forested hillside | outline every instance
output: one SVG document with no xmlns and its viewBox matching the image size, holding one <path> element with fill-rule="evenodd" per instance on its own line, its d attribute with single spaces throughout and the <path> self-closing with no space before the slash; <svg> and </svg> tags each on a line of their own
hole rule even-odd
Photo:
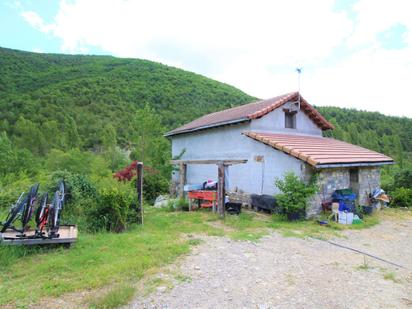
<svg viewBox="0 0 412 309">
<path fill-rule="evenodd" d="M 136 159 L 141 160 L 151 169 L 145 174 L 145 198 L 150 201 L 160 193 L 167 191 L 171 170 L 170 142 L 162 135 L 168 130 L 207 113 L 254 100 L 250 96 L 233 87 L 196 74 L 150 61 L 135 59 L 121 59 L 108 56 L 85 56 L 33 53 L 0 48 L 0 208 L 7 207 L 34 182 L 40 182 L 43 190 L 52 188 L 58 178 L 65 178 L 70 192 L 66 216 L 76 222 L 89 218 L 88 225 L 79 222 L 80 226 L 93 230 L 108 226 L 101 223 L 110 218 L 125 225 L 125 217 L 113 217 L 120 201 L 129 199 L 128 191 L 132 186 L 118 187 L 111 174 Z M 113 208 L 108 207 L 109 201 L 103 199 L 109 193 Z"/>
<path fill-rule="evenodd" d="M 64 175 L 82 188 L 85 182 L 98 188 L 113 188 L 112 184 L 100 183 L 102 179 L 111 179 L 112 172 L 122 167 L 133 159 L 143 160 L 145 164 L 153 168 L 155 172 L 145 174 L 145 194 L 151 199 L 161 192 L 167 191 L 171 168 L 169 164 L 170 156 L 170 144 L 163 136 L 164 132 L 207 113 L 249 102 L 255 99 L 233 87 L 193 73 L 149 61 L 136 59 L 121 59 L 108 56 L 85 56 L 32 53 L 0 48 L 0 206 L 9 205 L 12 200 L 33 181 L 38 180 L 44 183 L 51 183 L 58 176 Z M 325 134 L 393 156 L 399 164 L 395 167 L 384 168 L 384 179 L 388 187 L 393 184 L 393 175 L 404 168 L 412 168 L 412 119 L 386 116 L 381 114 L 334 107 L 318 107 L 319 111 L 336 126 L 335 130 Z M 94 198 L 89 204 L 99 204 Z M 77 207 L 81 202 L 72 202 Z M 412 200 L 412 189 L 408 194 Z"/>
<path fill-rule="evenodd" d="M 329 136 L 368 148 L 392 156 L 401 167 L 405 164 L 411 164 L 412 144 L 412 119 L 404 117 L 394 117 L 386 116 L 376 112 L 359 111 L 354 109 L 331 107 L 316 107 L 336 128 L 332 131 L 326 132 L 325 135 Z"/>
<path fill-rule="evenodd" d="M 49 54 L 39 54 L 0 48 L 0 131 L 6 131 L 10 137 L 15 137 L 20 147 L 24 146 L 43 156 L 51 148 L 64 148 L 70 138 L 66 135 L 76 129 L 81 139 L 70 143 L 85 149 L 90 149 L 102 144 L 101 133 L 106 125 L 111 124 L 116 129 L 119 142 L 124 146 L 130 139 L 130 123 L 135 111 L 142 108 L 147 104 L 161 117 L 162 125 L 168 129 L 210 112 L 250 101 L 252 98 L 234 87 L 209 79 L 203 76 L 150 61 L 135 59 L 123 59 L 106 56 L 80 56 Z M 27 142 L 34 139 L 38 141 L 34 146 Z"/>
</svg>

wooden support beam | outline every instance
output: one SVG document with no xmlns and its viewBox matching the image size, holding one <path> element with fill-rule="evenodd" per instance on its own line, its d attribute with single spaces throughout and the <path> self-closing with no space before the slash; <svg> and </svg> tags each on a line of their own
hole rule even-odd
<svg viewBox="0 0 412 309">
<path fill-rule="evenodd" d="M 222 162 L 218 164 L 218 211 L 220 216 L 223 217 L 225 216 L 225 167 L 223 163 Z"/>
<path fill-rule="evenodd" d="M 184 198 L 184 186 L 186 183 L 186 175 L 187 165 L 182 162 L 180 162 L 179 165 L 180 166 L 179 173 L 179 193 L 178 197 L 181 199 Z"/>
<path fill-rule="evenodd" d="M 136 187 L 138 200 L 138 206 L 140 211 L 141 221 L 142 226 L 143 224 L 143 179 L 143 164 L 142 162 L 138 162 L 136 167 L 137 175 Z"/>
<path fill-rule="evenodd" d="M 218 164 L 222 163 L 223 165 L 227 165 L 242 164 L 247 162 L 247 160 L 171 160 L 170 163 L 175 165 L 186 164 Z"/>
</svg>

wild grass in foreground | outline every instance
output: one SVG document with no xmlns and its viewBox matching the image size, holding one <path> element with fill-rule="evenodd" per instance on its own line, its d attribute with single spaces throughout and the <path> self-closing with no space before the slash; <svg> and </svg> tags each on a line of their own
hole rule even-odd
<svg viewBox="0 0 412 309">
<path fill-rule="evenodd" d="M 128 303 L 132 298 L 136 290 L 134 286 L 128 285 L 122 284 L 124 285 L 117 286 L 113 288 L 107 293 L 104 295 L 91 300 L 90 299 L 89 308 L 92 309 L 110 309 L 117 308 Z"/>
<path fill-rule="evenodd" d="M 77 243 L 70 250 L 61 248 L 51 249 L 13 247 L 0 247 L 0 306 L 9 303 L 17 305 L 25 305 L 37 302 L 46 296 L 57 297 L 65 293 L 86 289 L 96 288 L 116 282 L 139 280 L 147 270 L 172 262 L 179 256 L 189 251 L 193 241 L 187 240 L 180 234 L 217 232 L 205 223 L 213 214 L 197 212 L 189 213 L 172 213 L 160 210 L 151 209 L 147 211 L 144 226 L 136 226 L 121 234 L 108 233 L 88 234 L 81 234 Z"/>
<path fill-rule="evenodd" d="M 58 297 L 66 293 L 88 289 L 95 289 L 112 285 L 116 288 L 120 283 L 133 285 L 146 274 L 174 261 L 177 257 L 189 252 L 191 247 L 200 244 L 201 240 L 195 235 L 202 234 L 213 236 L 227 236 L 237 240 L 255 241 L 274 230 L 279 231 L 282 235 L 303 238 L 308 236 L 325 238 L 339 236 L 340 230 L 366 228 L 376 225 L 382 216 L 397 219 L 407 216 L 412 217 L 411 212 L 404 212 L 399 216 L 396 210 L 386 210 L 381 214 L 367 218 L 362 225 L 343 226 L 333 223 L 326 228 L 313 221 L 285 222 L 279 218 L 247 211 L 238 216 L 227 216 L 222 220 L 216 215 L 205 211 L 183 212 L 172 212 L 150 208 L 146 209 L 145 226 L 135 226 L 121 234 L 107 233 L 89 234 L 81 233 L 78 241 L 71 249 L 57 248 L 52 249 L 38 248 L 0 247 L 0 305 L 8 304 L 23 306 L 38 302 L 46 297 Z M 91 300 L 91 305 L 97 308 L 111 308 L 112 304 L 128 302 L 131 294 L 127 287 L 123 293 L 111 292 L 100 298 Z"/>
</svg>

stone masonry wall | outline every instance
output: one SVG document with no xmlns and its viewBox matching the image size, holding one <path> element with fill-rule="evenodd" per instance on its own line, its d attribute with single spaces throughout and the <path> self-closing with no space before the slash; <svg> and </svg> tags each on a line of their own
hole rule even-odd
<svg viewBox="0 0 412 309">
<path fill-rule="evenodd" d="M 306 215 L 308 218 L 318 216 L 322 210 L 321 204 L 323 200 L 329 199 L 335 190 L 348 188 L 350 184 L 349 169 L 345 168 L 334 168 L 332 169 L 322 169 L 318 174 L 318 180 L 319 190 L 310 201 L 309 206 L 306 211 Z"/>
<path fill-rule="evenodd" d="M 351 187 L 350 178 L 350 168 L 335 168 L 333 169 L 323 169 L 318 174 L 318 179 L 319 191 L 311 200 L 306 212 L 307 217 L 314 217 L 320 214 L 322 209 L 321 204 L 323 200 L 329 200 L 335 190 L 349 188 Z M 380 187 L 380 167 L 359 167 L 359 173 L 358 186 L 359 190 L 358 201 L 359 205 L 365 205 L 367 200 L 367 195 L 375 189 Z M 310 169 L 306 168 L 305 174 L 305 178 L 308 178 L 307 174 L 314 173 Z"/>
<path fill-rule="evenodd" d="M 380 168 L 378 167 L 364 167 L 359 169 L 359 192 L 358 203 L 361 205 L 366 205 L 367 203 L 368 194 L 375 189 L 380 187 Z"/>
</svg>

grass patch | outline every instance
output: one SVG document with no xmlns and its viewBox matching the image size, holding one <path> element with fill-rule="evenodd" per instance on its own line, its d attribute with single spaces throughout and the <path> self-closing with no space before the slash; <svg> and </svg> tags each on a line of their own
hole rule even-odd
<svg viewBox="0 0 412 309">
<path fill-rule="evenodd" d="M 264 228 L 269 226 L 270 220 L 270 216 L 260 216 L 253 212 L 242 212 L 241 214 L 237 215 L 226 216 L 223 220 L 224 224 L 235 229 L 242 230 L 249 229 Z"/>
<path fill-rule="evenodd" d="M 228 232 L 228 236 L 235 240 L 239 240 L 250 241 L 255 242 L 265 235 L 269 234 L 269 228 L 271 224 L 271 216 L 263 216 L 258 214 L 254 212 L 243 212 L 236 216 L 226 216 L 222 223 L 229 227 L 234 231 Z"/>
<path fill-rule="evenodd" d="M 226 235 L 225 231 L 222 229 L 211 229 L 205 233 L 209 236 L 214 236 L 221 237 Z"/>
<path fill-rule="evenodd" d="M 202 243 L 203 241 L 200 239 L 194 238 L 196 239 L 190 239 L 188 240 L 188 244 L 191 246 L 196 246 Z"/>
<path fill-rule="evenodd" d="M 287 282 L 289 286 L 294 286 L 296 283 L 296 278 L 292 275 L 294 274 L 288 273 L 286 275 L 286 282 Z"/>
<path fill-rule="evenodd" d="M 179 281 L 177 282 L 186 283 L 191 282 L 192 278 L 189 276 L 179 273 L 174 276 L 175 280 Z"/>
<path fill-rule="evenodd" d="M 272 228 L 279 231 L 284 237 L 288 237 L 305 238 L 310 237 L 323 239 L 335 236 L 335 237 L 339 237 L 339 233 L 331 225 L 327 226 L 320 226 L 316 221 L 310 220 L 300 221 L 296 221 L 291 222 L 289 221 L 285 221 L 284 216 L 274 215 L 273 220 L 270 226 Z"/>
<path fill-rule="evenodd" d="M 146 282 L 145 281 L 145 285 L 143 295 L 147 296 L 148 295 L 154 292 L 158 287 L 163 286 L 167 288 L 165 289 L 169 289 L 173 288 L 173 284 L 169 281 L 165 279 L 156 277 L 156 278 L 151 279 Z"/>
<path fill-rule="evenodd" d="M 384 210 L 378 213 L 378 216 L 383 219 L 388 220 L 395 220 L 400 221 L 405 220 L 412 219 L 412 208 L 405 209 L 401 208 L 385 208 Z"/>
<path fill-rule="evenodd" d="M 396 277 L 395 273 L 391 272 L 387 273 L 386 272 L 383 276 L 384 279 L 387 280 L 393 281 L 394 283 L 398 283 L 400 282 Z"/>
<path fill-rule="evenodd" d="M 268 231 L 254 231 L 254 232 L 247 230 L 243 230 L 241 231 L 231 232 L 229 235 L 232 239 L 237 240 L 247 241 L 256 242 L 262 237 L 268 234 Z"/>
<path fill-rule="evenodd" d="M 269 216 L 246 211 L 237 216 L 227 216 L 222 220 L 217 215 L 207 211 L 179 212 L 172 212 L 162 209 L 155 209 L 150 207 L 145 210 L 145 226 L 134 226 L 122 234 L 106 233 L 91 234 L 80 233 L 78 242 L 70 249 L 58 248 L 49 249 L 45 248 L 0 247 L 0 306 L 6 304 L 26 306 L 37 302 L 44 297 L 58 297 L 65 293 L 98 288 L 120 282 L 129 282 L 132 286 L 146 274 L 155 272 L 158 268 L 175 261 L 177 257 L 190 252 L 192 246 L 200 245 L 201 240 L 194 237 L 188 239 L 185 235 L 205 234 L 215 236 L 228 236 L 236 240 L 246 240 L 255 242 L 272 230 L 278 230 L 283 236 L 302 238 L 308 237 L 323 238 L 339 236 L 339 231 L 346 229 L 371 227 L 379 222 L 381 215 L 368 217 L 362 227 L 331 224 L 327 227 L 321 226 L 313 221 L 287 222 L 276 216 Z M 108 304 L 114 296 L 108 296 Z"/>
<path fill-rule="evenodd" d="M 190 251 L 191 246 L 197 244 L 197 240 L 186 240 L 180 235 L 191 233 L 208 233 L 212 229 L 206 222 L 209 216 L 215 216 L 209 213 L 197 212 L 170 212 L 150 208 L 146 210 L 145 226 L 136 226 L 121 234 L 107 233 L 90 234 L 80 233 L 78 242 L 69 250 L 61 248 L 50 249 L 15 247 L 0 247 L 0 306 L 6 304 L 16 304 L 17 299 L 22 306 L 37 302 L 44 297 L 58 297 L 64 293 L 97 288 L 117 282 L 126 281 L 134 282 L 140 279 L 149 270 L 173 262 L 177 257 Z"/>
<path fill-rule="evenodd" d="M 273 221 L 270 225 L 270 227 L 280 232 L 283 236 L 288 237 L 304 238 L 309 237 L 322 239 L 326 239 L 332 237 L 343 237 L 340 231 L 349 230 L 357 230 L 370 228 L 378 224 L 384 216 L 384 214 L 380 213 L 368 216 L 365 216 L 361 224 L 343 225 L 328 219 L 326 215 L 322 215 L 319 220 L 328 220 L 328 225 L 322 227 L 317 221 L 313 220 L 295 221 L 295 222 L 286 221 L 284 217 L 279 215 L 273 215 Z"/>
<path fill-rule="evenodd" d="M 370 268 L 371 270 L 371 268 L 367 260 L 365 255 L 363 256 L 364 260 L 363 258 L 363 263 L 360 265 L 355 268 L 359 270 L 368 271 Z"/>
<path fill-rule="evenodd" d="M 102 296 L 94 299 L 90 300 L 89 304 L 89 308 L 94 309 L 110 309 L 117 308 L 121 306 L 125 305 L 130 302 L 133 297 L 135 293 L 135 287 L 126 285 L 122 285 L 113 288 L 109 292 Z"/>
</svg>

